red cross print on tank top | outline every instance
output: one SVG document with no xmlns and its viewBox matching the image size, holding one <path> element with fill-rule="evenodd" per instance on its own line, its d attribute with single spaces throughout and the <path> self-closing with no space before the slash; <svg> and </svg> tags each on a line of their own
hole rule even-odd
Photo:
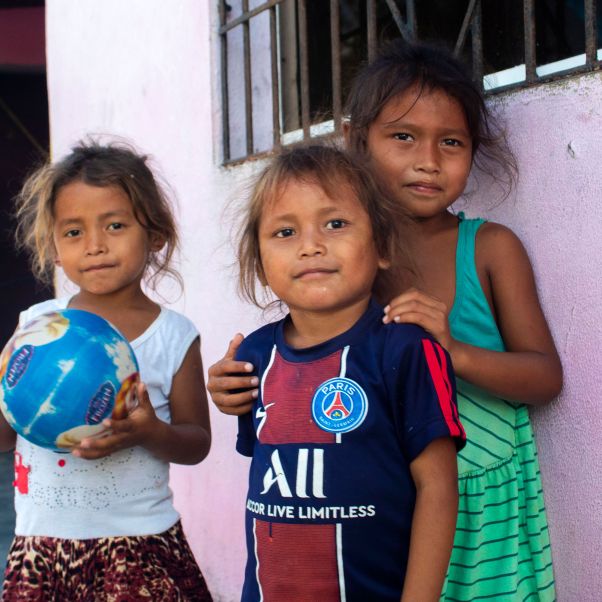
<svg viewBox="0 0 602 602">
<path fill-rule="evenodd" d="M 17 488 L 18 492 L 22 494 L 28 494 L 28 477 L 31 467 L 24 465 L 22 459 L 22 455 L 18 452 L 14 452 L 15 461 L 14 463 L 15 479 L 13 482 L 13 486 Z"/>
</svg>

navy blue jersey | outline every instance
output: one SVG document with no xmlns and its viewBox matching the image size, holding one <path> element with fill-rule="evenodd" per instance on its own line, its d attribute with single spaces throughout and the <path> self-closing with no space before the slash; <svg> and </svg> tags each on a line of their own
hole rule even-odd
<svg viewBox="0 0 602 602">
<path fill-rule="evenodd" d="M 239 419 L 238 452 L 252 457 L 246 513 L 246 532 L 248 555 L 242 601 L 253 601 L 399 601 L 406 568 L 415 495 L 410 463 L 437 437 L 453 437 L 461 448 L 465 439 L 455 403 L 455 383 L 448 354 L 422 329 L 413 325 L 384 325 L 382 308 L 372 301 L 367 311 L 349 331 L 319 345 L 305 349 L 293 349 L 284 342 L 284 326 L 287 319 L 265 326 L 245 338 L 237 357 L 253 363 L 260 378 L 260 393 L 252 412 Z"/>
</svg>

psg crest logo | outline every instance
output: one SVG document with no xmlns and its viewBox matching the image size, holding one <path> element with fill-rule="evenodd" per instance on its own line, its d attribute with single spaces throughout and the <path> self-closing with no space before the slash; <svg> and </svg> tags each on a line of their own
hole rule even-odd
<svg viewBox="0 0 602 602">
<path fill-rule="evenodd" d="M 345 433 L 356 429 L 365 419 L 368 409 L 368 401 L 365 392 L 355 381 L 347 378 L 340 377 L 330 379 L 321 384 L 317 389 L 312 400 L 312 411 L 313 419 L 320 428 L 326 431 L 336 433 Z"/>
</svg>

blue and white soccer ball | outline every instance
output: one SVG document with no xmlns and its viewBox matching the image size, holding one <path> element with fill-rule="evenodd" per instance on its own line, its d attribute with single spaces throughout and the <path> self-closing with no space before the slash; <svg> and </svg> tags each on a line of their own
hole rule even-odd
<svg viewBox="0 0 602 602">
<path fill-rule="evenodd" d="M 10 426 L 19 434 L 34 444 L 57 451 L 66 451 L 86 437 L 97 437 L 107 433 L 102 421 L 107 417 L 124 418 L 135 405 L 134 396 L 135 385 L 139 378 L 137 360 L 128 342 L 115 328 L 102 318 L 86 311 L 67 309 L 41 315 L 20 327 L 10 340 L 0 355 L 0 408 Z"/>
</svg>

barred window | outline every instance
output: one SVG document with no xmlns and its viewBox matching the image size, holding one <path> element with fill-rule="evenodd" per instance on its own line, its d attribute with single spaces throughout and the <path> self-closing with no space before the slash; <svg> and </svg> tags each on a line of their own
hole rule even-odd
<svg viewBox="0 0 602 602">
<path fill-rule="evenodd" d="M 602 11 L 593 0 L 219 0 L 223 147 L 223 160 L 226 164 L 261 155 L 284 144 L 321 136 L 340 134 L 343 100 L 358 66 L 374 56 L 380 44 L 400 36 L 408 40 L 430 41 L 447 46 L 468 65 L 473 77 L 488 94 L 542 83 L 577 73 L 600 69 L 602 54 Z"/>
</svg>

